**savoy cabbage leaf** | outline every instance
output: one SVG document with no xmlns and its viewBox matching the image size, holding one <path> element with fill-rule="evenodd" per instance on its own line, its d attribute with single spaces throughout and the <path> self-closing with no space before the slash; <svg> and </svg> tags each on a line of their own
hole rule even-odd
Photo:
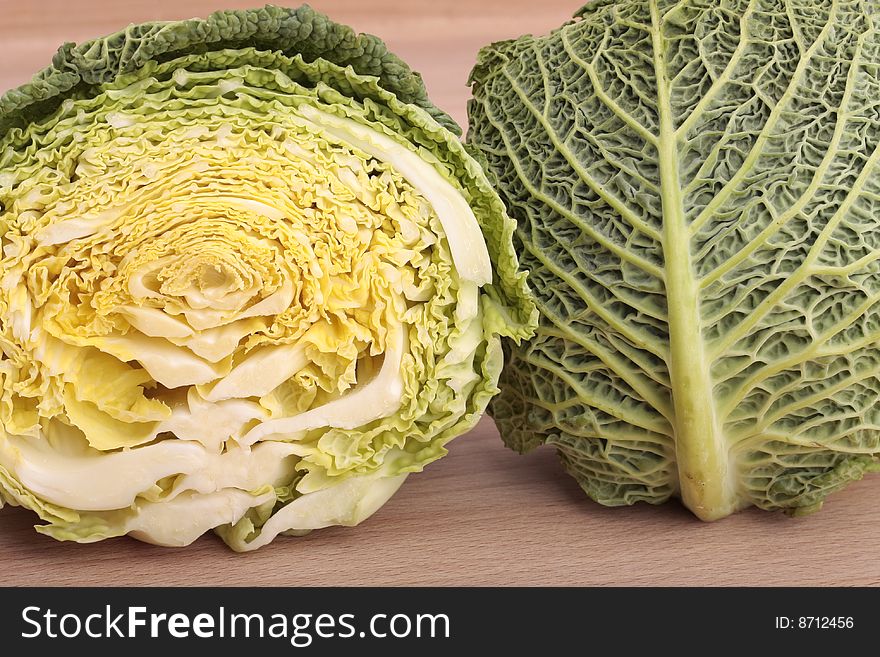
<svg viewBox="0 0 880 657">
<path fill-rule="evenodd" d="M 542 321 L 536 338 L 520 347 L 511 345 L 499 396 L 490 408 L 508 445 L 523 452 L 545 443 L 557 447 L 567 469 L 592 498 L 604 504 L 660 503 L 677 494 L 700 518 L 713 519 L 750 505 L 799 513 L 817 509 L 826 495 L 878 466 L 880 451 L 880 112 L 880 9 L 875 1 L 858 0 L 596 0 L 548 37 L 526 37 L 485 47 L 472 74 L 469 142 L 482 154 L 518 228 L 515 240 L 539 303 Z"/>
<path fill-rule="evenodd" d="M 502 362 L 501 336 L 517 340 L 530 336 L 536 314 L 511 244 L 514 225 L 476 160 L 467 154 L 452 120 L 428 101 L 421 79 L 375 37 L 358 34 L 305 6 L 294 9 L 270 7 L 218 12 L 206 19 L 135 25 L 111 36 L 61 48 L 50 67 L 0 100 L 0 504 L 24 505 L 42 518 L 38 531 L 59 539 L 91 542 L 126 534 L 161 545 L 183 546 L 214 528 L 234 550 L 254 550 L 283 534 L 298 534 L 331 525 L 357 525 L 383 505 L 409 475 L 446 454 L 446 444 L 475 425 L 497 388 Z"/>
</svg>

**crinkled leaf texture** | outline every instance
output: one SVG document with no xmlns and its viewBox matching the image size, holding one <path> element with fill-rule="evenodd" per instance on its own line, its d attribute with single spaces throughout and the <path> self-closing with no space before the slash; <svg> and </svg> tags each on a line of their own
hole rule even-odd
<svg viewBox="0 0 880 657">
<path fill-rule="evenodd" d="M 512 352 L 502 377 L 502 394 L 489 406 L 507 443 L 521 452 L 550 443 L 590 497 L 604 504 L 659 503 L 676 494 L 702 519 L 715 519 L 749 505 L 801 514 L 818 508 L 827 494 L 877 468 L 880 446 L 880 172 L 880 13 L 876 2 L 861 0 L 596 0 L 553 34 L 494 44 L 483 50 L 472 76 L 469 141 L 480 150 L 518 228 L 515 241 L 542 314 L 537 337 Z"/>
<path fill-rule="evenodd" d="M 308 8 L 217 12 L 208 19 L 132 26 L 117 35 L 60 50 L 52 66 L 0 100 L 0 224 L 3 248 L 0 287 L 0 492 L 4 501 L 33 509 L 46 522 L 37 529 L 56 538 L 87 542 L 124 534 L 165 545 L 185 545 L 213 527 L 236 550 L 253 550 L 281 534 L 360 522 L 381 506 L 409 474 L 445 454 L 445 443 L 474 426 L 496 389 L 502 363 L 501 337 L 520 340 L 531 335 L 537 316 L 512 247 L 514 225 L 476 160 L 466 153 L 452 120 L 428 102 L 421 79 L 373 37 L 356 34 Z"/>
</svg>

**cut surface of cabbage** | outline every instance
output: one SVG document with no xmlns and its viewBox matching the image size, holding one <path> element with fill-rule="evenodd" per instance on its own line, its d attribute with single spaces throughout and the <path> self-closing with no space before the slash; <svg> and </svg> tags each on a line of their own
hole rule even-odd
<svg viewBox="0 0 880 657">
<path fill-rule="evenodd" d="M 147 24 L 76 48 L 78 82 L 64 78 L 70 67 L 57 64 L 0 100 L 0 224 L 3 248 L 0 287 L 0 493 L 5 501 L 30 507 L 46 522 L 37 529 L 56 538 L 87 542 L 124 534 L 163 545 L 185 545 L 213 528 L 236 550 L 256 549 L 285 532 L 294 534 L 335 524 L 356 525 L 377 510 L 411 473 L 445 454 L 445 443 L 473 426 L 497 388 L 503 335 L 519 340 L 530 333 L 534 312 L 510 242 L 513 225 L 477 163 L 460 144 L 454 123 L 427 101 L 420 81 L 375 38 L 360 36 L 309 9 L 267 9 L 217 13 L 205 21 Z"/>
</svg>

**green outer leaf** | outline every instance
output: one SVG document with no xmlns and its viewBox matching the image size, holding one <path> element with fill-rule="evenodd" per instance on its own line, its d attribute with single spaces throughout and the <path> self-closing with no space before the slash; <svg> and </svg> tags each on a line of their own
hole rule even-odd
<svg viewBox="0 0 880 657">
<path fill-rule="evenodd" d="M 880 88 L 880 15 L 875 2 L 864 0 L 722 0 L 718 2 L 663 0 L 599 0 L 582 7 L 575 19 L 545 37 L 527 36 L 485 47 L 472 74 L 469 143 L 483 152 L 491 176 L 518 225 L 515 243 L 543 317 L 535 340 L 520 348 L 510 347 L 500 394 L 489 406 L 508 445 L 523 452 L 545 443 L 557 446 L 566 466 L 590 496 L 608 505 L 664 501 L 676 493 L 700 518 L 715 519 L 749 504 L 771 509 L 816 510 L 826 494 L 876 468 L 880 451 L 880 353 L 880 243 L 877 219 L 880 187 L 880 124 L 875 107 Z"/>
<path fill-rule="evenodd" d="M 379 38 L 366 34 L 358 34 L 349 27 L 336 23 L 305 5 L 294 9 L 268 5 L 258 9 L 218 11 L 206 18 L 172 22 L 155 22 L 133 25 L 115 34 L 79 44 L 67 43 L 58 50 L 51 65 L 36 75 L 31 82 L 5 93 L 0 100 L 0 137 L 10 129 L 47 116 L 67 97 L 79 97 L 92 94 L 96 86 L 114 80 L 118 75 L 134 71 L 152 61 L 166 61 L 186 54 L 251 46 L 264 50 L 279 50 L 290 56 L 301 55 L 307 63 L 320 58 L 343 67 L 351 67 L 357 74 L 379 78 L 383 87 L 402 101 L 421 107 L 443 126 L 458 135 L 462 132 L 453 120 L 429 101 L 421 76 L 388 50 Z"/>
</svg>

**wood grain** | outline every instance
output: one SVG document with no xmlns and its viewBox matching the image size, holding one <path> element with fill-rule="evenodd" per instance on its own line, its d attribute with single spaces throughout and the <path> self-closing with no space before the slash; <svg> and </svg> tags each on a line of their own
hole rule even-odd
<svg viewBox="0 0 880 657">
<path fill-rule="evenodd" d="M 564 475 L 550 449 L 519 457 L 502 446 L 492 422 L 486 418 L 475 431 L 454 441 L 450 455 L 409 480 L 391 502 L 360 527 L 326 529 L 298 539 L 281 539 L 254 554 L 236 555 L 210 534 L 186 550 L 169 550 L 122 539 L 87 546 L 57 543 L 32 531 L 33 514 L 12 507 L 0 510 L 0 585 L 787 585 L 880 585 L 880 478 L 863 481 L 832 497 L 822 513 L 799 520 L 752 510 L 713 524 L 702 524 L 676 503 L 609 510 L 588 501 L 574 482 Z M 337 20 L 383 37 L 392 49 L 423 73 L 433 100 L 461 123 L 466 123 L 467 75 L 480 45 L 528 32 L 542 33 L 562 23 L 577 7 L 577 2 L 518 0 L 371 0 L 314 0 L 311 4 Z M 263 4 L 222 0 L 128 0 L 45 1 L 0 0 L 0 89 L 22 83 L 48 62 L 59 44 L 109 33 L 131 22 L 185 18 L 218 9 Z"/>
</svg>

